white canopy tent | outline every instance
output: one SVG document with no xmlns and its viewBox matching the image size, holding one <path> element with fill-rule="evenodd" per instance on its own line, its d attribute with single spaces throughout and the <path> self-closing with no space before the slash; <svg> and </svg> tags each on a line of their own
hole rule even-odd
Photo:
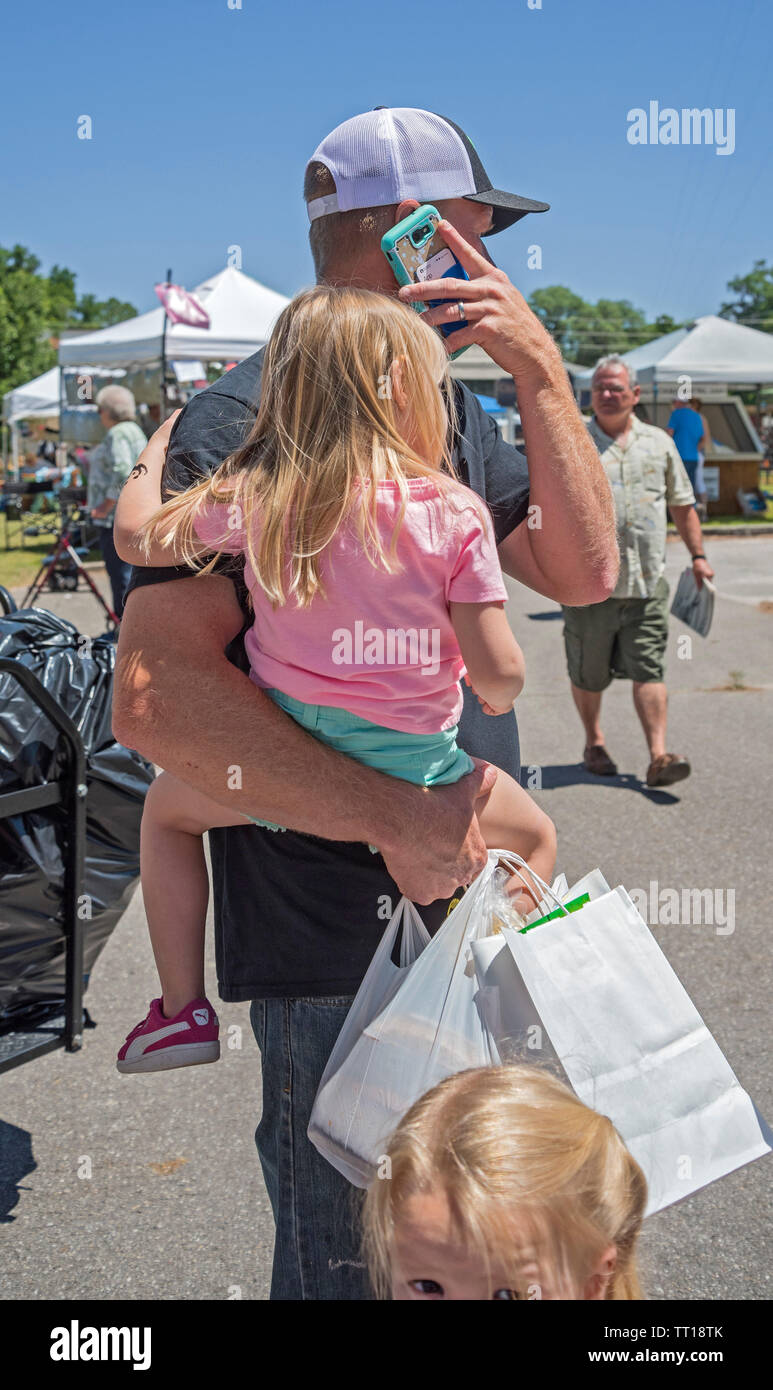
<svg viewBox="0 0 773 1390">
<path fill-rule="evenodd" d="M 60 368 L 57 366 L 31 381 L 14 389 L 3 398 L 3 417 L 7 424 L 11 425 L 19 419 L 57 417 L 59 413 L 60 399 Z"/>
<path fill-rule="evenodd" d="M 681 377 L 687 377 L 695 387 L 714 383 L 751 388 L 773 382 L 773 335 L 713 315 L 698 317 L 693 323 L 620 355 L 634 369 L 641 385 L 676 385 Z M 573 371 L 576 391 L 590 389 L 593 368 Z"/>
<path fill-rule="evenodd" d="M 2 412 L 3 424 L 2 457 L 5 462 L 8 437 L 10 431 L 10 465 L 14 475 L 18 477 L 19 463 L 19 437 L 18 424 L 20 420 L 34 418 L 40 419 L 58 418 L 60 406 L 60 368 L 57 366 L 31 381 L 16 388 L 4 396 Z"/>
<path fill-rule="evenodd" d="M 160 361 L 164 348 L 167 361 L 221 361 L 242 360 L 266 343 L 276 318 L 289 301 L 286 297 L 265 287 L 239 270 L 229 266 L 196 287 L 192 292 L 210 317 L 209 329 L 194 328 L 185 324 L 167 322 L 164 336 L 164 309 L 160 306 L 134 318 L 92 333 L 84 334 L 60 344 L 59 361 L 62 366 L 79 366 L 85 362 L 102 367 L 128 367 Z"/>
<path fill-rule="evenodd" d="M 110 327 L 64 339 L 59 346 L 59 366 L 9 393 L 3 400 L 3 423 L 10 428 L 14 471 L 18 471 L 18 433 L 15 424 L 23 418 L 59 417 L 62 391 L 60 369 L 81 368 L 84 372 L 105 370 L 112 376 L 124 375 L 123 369 L 144 368 L 166 362 L 240 361 L 265 345 L 277 316 L 290 300 L 232 267 L 227 267 L 196 287 L 193 293 L 210 318 L 208 330 L 165 321 L 162 306 Z"/>
<path fill-rule="evenodd" d="M 636 371 L 645 418 L 652 424 L 667 428 L 673 399 L 679 391 L 680 398 L 695 395 L 704 397 L 701 409 L 707 422 L 711 442 L 704 465 L 709 515 L 731 515 L 742 511 L 743 498 L 757 490 L 762 445 L 746 408 L 732 389 L 759 389 L 773 383 L 773 335 L 712 315 L 703 316 L 684 327 L 621 355 L 624 362 Z M 593 368 L 572 371 L 576 396 L 582 403 L 583 393 L 590 392 Z"/>
</svg>

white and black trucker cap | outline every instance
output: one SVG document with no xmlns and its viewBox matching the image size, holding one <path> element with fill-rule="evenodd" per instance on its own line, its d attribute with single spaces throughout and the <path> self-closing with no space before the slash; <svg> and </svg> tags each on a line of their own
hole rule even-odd
<svg viewBox="0 0 773 1390">
<path fill-rule="evenodd" d="M 307 205 L 310 222 L 334 212 L 399 203 L 406 198 L 427 202 L 461 197 L 493 206 L 493 225 L 488 235 L 504 230 L 530 212 L 546 212 L 550 205 L 494 188 L 470 139 L 460 127 L 446 117 L 422 109 L 379 107 L 343 122 L 322 141 L 308 163 L 319 162 L 327 167 L 335 181 L 336 193 L 310 200 Z"/>
</svg>

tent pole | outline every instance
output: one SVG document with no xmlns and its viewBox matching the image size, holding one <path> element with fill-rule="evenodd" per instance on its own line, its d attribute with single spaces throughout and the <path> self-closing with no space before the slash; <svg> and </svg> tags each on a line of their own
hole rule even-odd
<svg viewBox="0 0 773 1390">
<path fill-rule="evenodd" d="M 64 409 L 67 403 L 65 377 L 63 368 L 60 363 L 59 368 L 59 411 L 58 434 L 58 441 L 60 445 L 66 443 L 63 436 L 63 419 Z M 80 474 L 86 482 L 86 470 L 81 466 Z M 88 388 L 91 389 L 91 383 Z"/>
<path fill-rule="evenodd" d="M 166 307 L 164 304 L 161 352 L 160 410 L 159 415 L 159 424 L 163 424 L 166 418 L 167 399 L 166 394 L 166 341 L 167 319 Z M 171 267 L 167 272 L 166 287 L 171 283 L 172 273 Z"/>
</svg>

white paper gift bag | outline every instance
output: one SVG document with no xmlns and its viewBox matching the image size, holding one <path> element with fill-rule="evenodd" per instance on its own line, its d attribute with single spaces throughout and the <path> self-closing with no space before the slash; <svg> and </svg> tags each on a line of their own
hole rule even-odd
<svg viewBox="0 0 773 1390">
<path fill-rule="evenodd" d="M 549 1061 L 555 1067 L 559 1059 L 499 928 L 512 914 L 506 909 L 498 921 L 496 908 L 504 901 L 494 893 L 495 933 L 473 941 L 470 946 L 479 983 L 478 1006 L 483 1013 L 503 1061 Z M 569 888 L 564 873 L 557 876 L 548 892 L 544 892 L 540 903 L 525 919 L 527 924 L 567 903 L 575 902 L 585 896 L 592 900 L 611 890 L 599 869 L 593 869 Z M 546 885 L 527 869 L 522 857 L 510 852 L 501 852 L 497 858 L 525 882 L 531 881 L 532 888 Z"/>
<path fill-rule="evenodd" d="M 498 858 L 493 853 L 484 869 L 407 971 L 387 1000 L 371 1011 L 374 995 L 360 1001 L 376 963 L 375 957 L 323 1076 L 312 1111 L 307 1135 L 320 1152 L 356 1186 L 367 1186 L 372 1179 L 387 1138 L 413 1103 L 440 1080 L 458 1071 L 500 1061 L 496 1046 L 476 1001 L 480 991 L 469 944 L 492 930 L 487 892 Z"/>
<path fill-rule="evenodd" d="M 579 911 L 542 924 L 525 933 L 506 926 L 501 932 L 521 979 L 529 1022 L 540 1021 L 548 1040 L 547 1056 L 557 1056 L 575 1092 L 587 1105 L 609 1116 L 646 1175 L 649 1188 L 647 1215 L 685 1197 L 727 1173 L 771 1151 L 771 1135 L 624 888 L 618 887 L 583 906 Z"/>
</svg>

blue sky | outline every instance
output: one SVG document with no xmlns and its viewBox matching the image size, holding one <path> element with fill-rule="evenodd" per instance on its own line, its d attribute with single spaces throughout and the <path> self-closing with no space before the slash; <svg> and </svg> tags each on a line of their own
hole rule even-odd
<svg viewBox="0 0 773 1390">
<path fill-rule="evenodd" d="M 141 310 L 154 306 L 153 285 L 171 265 L 175 279 L 191 288 L 225 263 L 228 246 L 241 245 L 244 271 L 288 295 L 313 279 L 301 190 L 304 164 L 323 135 L 348 116 L 378 105 L 419 105 L 453 117 L 471 136 L 495 185 L 552 203 L 551 212 L 528 218 L 489 242 L 491 253 L 526 295 L 539 286 L 562 283 L 588 298 L 629 298 L 652 317 L 666 311 L 680 319 L 718 309 L 729 277 L 749 270 L 755 258 L 770 257 L 773 198 L 770 159 L 773 11 L 768 0 L 649 0 L 646 5 L 607 0 L 497 1 L 406 7 L 398 24 L 395 7 L 354 0 L 288 0 L 283 4 L 229 0 L 139 0 L 119 7 L 83 0 L 73 7 L 42 1 L 5 8 L 0 112 L 6 137 L 0 172 L 0 245 L 27 244 L 48 269 L 55 261 L 77 271 L 79 291 L 128 299 Z M 736 149 L 729 157 L 702 145 L 630 145 L 627 113 L 654 100 L 662 106 L 735 109 Z M 534 241 L 542 247 L 543 270 L 528 270 L 526 249 Z M 93 139 L 78 140 L 75 122 L 86 113 L 93 121 Z"/>
</svg>

